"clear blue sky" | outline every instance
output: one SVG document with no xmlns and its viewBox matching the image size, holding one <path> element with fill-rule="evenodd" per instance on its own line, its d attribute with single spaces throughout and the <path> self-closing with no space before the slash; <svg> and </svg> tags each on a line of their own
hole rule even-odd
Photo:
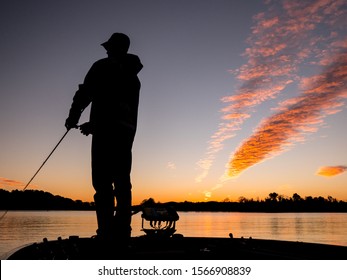
<svg viewBox="0 0 347 280">
<path fill-rule="evenodd" d="M 134 145 L 133 186 L 134 204 L 151 197 L 158 201 L 236 200 L 241 196 L 249 198 L 263 198 L 272 192 L 290 196 L 296 192 L 303 196 L 331 196 L 347 201 L 346 155 L 346 57 L 340 54 L 346 52 L 346 4 L 341 1 L 276 1 L 208 0 L 170 1 L 155 0 L 141 1 L 45 1 L 41 0 L 25 1 L 14 0 L 3 3 L 0 12 L 1 43 L 0 48 L 0 126 L 1 132 L 0 187 L 10 190 L 22 189 L 64 133 L 64 124 L 74 93 L 92 64 L 106 55 L 100 44 L 109 38 L 113 32 L 125 32 L 132 40 L 130 52 L 139 55 L 144 67 L 139 76 L 142 83 L 139 113 L 139 125 Z M 75 130 L 70 132 L 29 188 L 40 189 L 71 198 L 91 201 L 93 193 L 90 175 L 90 137 L 86 137 Z M 336 173 L 332 176 L 326 176 L 325 170 Z M 81 122 L 88 119 L 87 109 Z"/>
</svg>

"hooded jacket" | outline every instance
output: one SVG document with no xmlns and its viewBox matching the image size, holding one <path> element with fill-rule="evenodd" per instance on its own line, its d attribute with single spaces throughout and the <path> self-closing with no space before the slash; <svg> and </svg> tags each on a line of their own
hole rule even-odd
<svg viewBox="0 0 347 280">
<path fill-rule="evenodd" d="M 92 127 L 93 134 L 103 131 L 117 129 L 121 126 L 128 128 L 134 132 L 136 131 L 139 99 L 139 95 L 141 84 L 137 75 L 143 67 L 138 56 L 131 54 L 119 55 L 121 56 L 103 58 L 94 63 L 88 72 L 84 80 L 83 84 L 79 85 L 79 88 L 74 96 L 69 115 L 77 123 L 84 109 L 91 103 L 90 119 L 90 123 Z"/>
</svg>

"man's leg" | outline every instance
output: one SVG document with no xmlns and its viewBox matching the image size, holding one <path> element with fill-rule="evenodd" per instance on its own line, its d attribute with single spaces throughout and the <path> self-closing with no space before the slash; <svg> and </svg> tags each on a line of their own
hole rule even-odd
<svg viewBox="0 0 347 280">
<path fill-rule="evenodd" d="M 130 181 L 126 182 L 118 182 L 117 187 L 115 190 L 117 205 L 115 217 L 115 230 L 117 238 L 125 241 L 123 242 L 128 242 L 131 236 L 131 219 L 132 215 L 131 212 L 132 198 L 131 185 Z"/>
<path fill-rule="evenodd" d="M 110 168 L 111 163 L 108 154 L 109 151 L 102 138 L 100 138 L 93 136 L 92 147 L 92 178 L 93 186 L 96 191 L 94 197 L 98 227 L 97 232 L 98 236 L 102 239 L 111 240 L 114 233 L 113 229 L 114 203 L 114 195 L 112 182 L 112 178 Z"/>
<path fill-rule="evenodd" d="M 130 177 L 132 162 L 132 151 L 131 153 L 133 137 L 129 137 L 129 139 L 125 139 L 125 141 L 120 145 L 121 147 L 116 154 L 115 163 L 114 184 L 114 188 L 117 204 L 115 219 L 115 229 L 117 238 L 123 240 L 125 244 L 130 240 L 131 234 L 131 222 L 132 190 L 131 177 Z"/>
<path fill-rule="evenodd" d="M 114 235 L 113 226 L 114 206 L 114 202 L 113 193 L 109 194 L 108 194 L 104 192 L 99 192 L 97 191 L 94 196 L 94 200 L 96 209 L 97 222 L 98 226 L 97 232 L 97 236 L 105 240 L 111 240 L 113 235 Z"/>
</svg>

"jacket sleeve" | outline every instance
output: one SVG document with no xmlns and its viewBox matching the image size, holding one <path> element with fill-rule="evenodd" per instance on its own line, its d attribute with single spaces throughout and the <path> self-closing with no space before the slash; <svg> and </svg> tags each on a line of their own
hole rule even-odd
<svg viewBox="0 0 347 280">
<path fill-rule="evenodd" d="M 94 63 L 86 75 L 83 84 L 80 84 L 78 89 L 75 94 L 73 98 L 73 100 L 69 113 L 68 122 L 69 120 L 70 124 L 77 125 L 82 113 L 87 106 L 92 102 L 92 96 L 94 89 L 93 90 L 94 81 L 97 77 L 98 69 L 98 63 Z"/>
<path fill-rule="evenodd" d="M 75 94 L 73 98 L 73 101 L 70 109 L 68 118 L 70 122 L 76 125 L 77 125 L 82 113 L 86 107 L 90 104 L 91 100 L 91 95 L 88 90 L 84 84 L 80 84 L 78 89 Z"/>
<path fill-rule="evenodd" d="M 127 56 L 128 60 L 128 70 L 132 75 L 136 75 L 142 70 L 143 66 L 138 56 L 132 54 L 128 54 Z"/>
<path fill-rule="evenodd" d="M 142 70 L 143 66 L 138 56 L 135 56 L 134 67 L 134 69 L 137 75 L 141 70 Z"/>
</svg>

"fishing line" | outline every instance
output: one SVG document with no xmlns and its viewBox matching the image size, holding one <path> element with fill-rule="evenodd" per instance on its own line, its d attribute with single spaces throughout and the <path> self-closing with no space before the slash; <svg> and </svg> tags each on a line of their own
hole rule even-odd
<svg viewBox="0 0 347 280">
<path fill-rule="evenodd" d="M 51 152 L 48 156 L 43 162 L 36 172 L 28 182 L 23 189 L 23 191 L 26 190 L 26 189 L 36 176 L 48 160 L 60 144 L 63 140 L 70 130 L 71 129 L 68 129 L 61 138 Z M 6 210 L 4 214 L 0 217 L 0 220 L 4 218 L 4 217 L 7 213 L 10 210 Z"/>
</svg>

